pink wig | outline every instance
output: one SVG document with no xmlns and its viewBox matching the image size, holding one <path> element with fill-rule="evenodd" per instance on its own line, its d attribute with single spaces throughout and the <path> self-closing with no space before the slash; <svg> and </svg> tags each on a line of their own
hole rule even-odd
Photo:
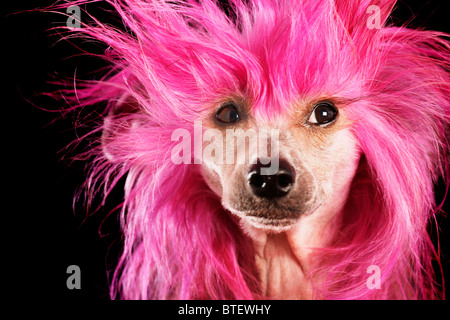
<svg viewBox="0 0 450 320">
<path fill-rule="evenodd" d="M 197 165 L 175 165 L 170 158 L 172 146 L 171 135 L 174 129 L 183 128 L 193 132 L 193 122 L 202 118 L 207 104 L 230 94 L 240 94 L 252 101 L 252 112 L 256 118 L 270 118 L 285 111 L 291 101 L 301 98 L 308 99 L 325 95 L 344 99 L 363 155 L 343 215 L 338 237 L 330 247 L 317 250 L 315 258 L 321 263 L 310 275 L 314 281 L 314 297 L 321 299 L 430 299 L 442 297 L 433 275 L 432 259 L 438 257 L 426 229 L 439 210 L 434 197 L 434 184 L 440 176 L 447 178 L 448 126 L 450 121 L 449 44 L 441 33 L 388 26 L 386 20 L 396 2 L 391 0 L 303 0 L 231 0 L 226 10 L 213 0 L 160 1 L 156 0 L 107 0 L 120 16 L 125 27 L 120 30 L 96 20 L 75 30 L 73 34 L 105 43 L 109 47 L 103 56 L 110 64 L 110 71 L 99 81 L 79 81 L 75 88 L 61 91 L 74 107 L 96 106 L 106 101 L 105 120 L 96 130 L 104 131 L 100 142 L 89 151 L 93 158 L 87 190 L 101 190 L 106 197 L 120 179 L 126 176 L 121 222 L 124 238 L 123 251 L 111 283 L 111 297 L 128 299 L 248 299 L 261 298 L 251 242 L 241 230 L 234 217 L 221 206 L 220 201 L 204 182 Z M 369 265 L 378 265 L 381 271 L 381 289 L 371 291 L 366 284 Z M 380 8 L 380 27 L 369 28 L 367 22 L 371 17 L 370 4 Z M 74 1 L 78 6 L 89 1 Z"/>
</svg>

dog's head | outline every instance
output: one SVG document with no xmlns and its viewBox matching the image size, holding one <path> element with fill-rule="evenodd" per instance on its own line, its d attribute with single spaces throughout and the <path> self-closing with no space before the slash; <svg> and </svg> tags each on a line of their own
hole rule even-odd
<svg viewBox="0 0 450 320">
<path fill-rule="evenodd" d="M 204 155 L 202 163 L 203 174 L 208 184 L 219 196 L 224 207 L 241 218 L 245 222 L 257 227 L 272 230 L 282 230 L 293 225 L 304 215 L 313 214 L 320 206 L 334 213 L 343 205 L 360 157 L 356 139 L 351 130 L 351 124 L 346 116 L 344 102 L 329 97 L 314 100 L 292 102 L 283 113 L 272 115 L 271 119 L 265 119 L 254 111 L 258 107 L 243 99 L 229 99 L 213 108 L 208 121 L 204 124 L 206 133 L 212 128 L 216 134 L 212 142 L 204 141 Z M 213 156 L 206 149 L 212 146 L 214 151 Z"/>
</svg>

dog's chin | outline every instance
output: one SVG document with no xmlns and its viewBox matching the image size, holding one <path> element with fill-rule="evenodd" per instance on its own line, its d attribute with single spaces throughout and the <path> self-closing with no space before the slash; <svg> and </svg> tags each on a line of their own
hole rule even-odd
<svg viewBox="0 0 450 320">
<path fill-rule="evenodd" d="M 278 233 L 286 231 L 293 227 L 297 223 L 299 219 L 290 218 L 280 219 L 271 219 L 252 216 L 247 216 L 242 218 L 241 222 L 245 224 L 245 223 L 258 229 L 261 229 L 270 232 Z"/>
<path fill-rule="evenodd" d="M 230 208 L 229 211 L 233 214 L 239 217 L 241 224 L 248 225 L 258 229 L 264 230 L 268 232 L 272 232 L 276 233 L 283 232 L 288 230 L 296 224 L 300 218 L 300 215 L 296 218 L 271 218 L 256 216 L 251 212 L 244 212 Z"/>
<path fill-rule="evenodd" d="M 249 210 L 240 210 L 230 206 L 223 206 L 229 211 L 236 216 L 240 218 L 241 224 L 250 226 L 258 229 L 277 233 L 286 231 L 293 227 L 300 220 L 302 216 L 307 216 L 313 214 L 322 205 L 322 201 L 318 201 L 313 207 L 305 208 L 288 208 L 278 209 L 272 208 L 269 213 L 266 208 L 260 209 L 253 208 Z"/>
</svg>

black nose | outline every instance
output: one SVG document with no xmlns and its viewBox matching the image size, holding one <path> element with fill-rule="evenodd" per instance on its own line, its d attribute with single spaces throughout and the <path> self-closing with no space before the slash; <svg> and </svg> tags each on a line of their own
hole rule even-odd
<svg viewBox="0 0 450 320">
<path fill-rule="evenodd" d="M 271 175 L 265 175 L 261 174 L 261 168 L 267 168 L 271 167 L 271 163 L 263 164 L 258 160 L 258 163 L 251 166 L 247 176 L 248 182 L 253 193 L 257 196 L 263 198 L 270 199 L 282 197 L 288 194 L 294 183 L 295 179 L 295 172 L 291 165 L 286 161 L 280 159 L 278 173 Z"/>
</svg>

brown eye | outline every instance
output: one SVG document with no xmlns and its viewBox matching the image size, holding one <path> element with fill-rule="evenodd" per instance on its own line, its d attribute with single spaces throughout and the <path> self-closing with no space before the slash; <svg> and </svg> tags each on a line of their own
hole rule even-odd
<svg viewBox="0 0 450 320">
<path fill-rule="evenodd" d="M 319 102 L 315 107 L 308 120 L 308 123 L 321 125 L 326 124 L 333 122 L 336 118 L 338 114 L 338 111 L 336 107 L 330 102 Z"/>
<path fill-rule="evenodd" d="M 220 122 L 225 123 L 234 123 L 240 120 L 239 112 L 238 112 L 237 108 L 234 103 L 228 103 L 224 105 L 216 112 L 215 119 Z"/>
</svg>

